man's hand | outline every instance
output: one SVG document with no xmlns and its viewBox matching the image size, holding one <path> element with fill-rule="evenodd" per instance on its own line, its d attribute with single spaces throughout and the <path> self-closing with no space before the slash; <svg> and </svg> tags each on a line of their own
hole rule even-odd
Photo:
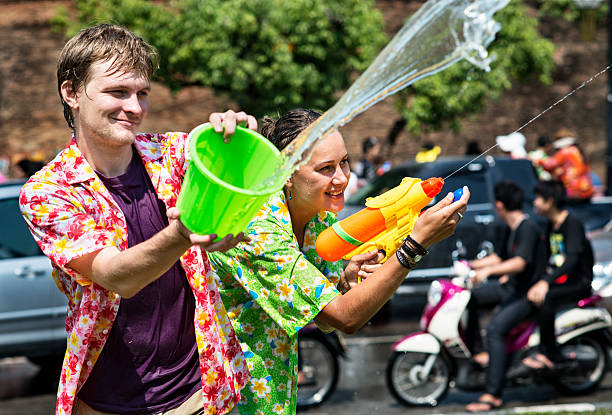
<svg viewBox="0 0 612 415">
<path fill-rule="evenodd" d="M 530 288 L 527 294 L 527 298 L 536 305 L 539 306 L 543 303 L 549 290 L 549 282 L 542 280 L 540 280 Z"/>
<path fill-rule="evenodd" d="M 229 110 L 223 113 L 212 113 L 209 118 L 209 122 L 217 133 L 224 132 L 224 140 L 228 142 L 234 133 L 238 124 L 245 124 L 249 129 L 256 130 L 257 128 L 257 121 L 254 116 L 249 115 L 242 111 L 237 113 L 231 110 Z"/>
<path fill-rule="evenodd" d="M 241 242 L 250 242 L 250 239 L 241 232 L 234 237 L 232 234 L 227 235 L 216 242 L 217 234 L 199 235 L 192 232 L 186 227 L 182 223 L 179 219 L 180 213 L 178 208 L 175 207 L 168 209 L 167 214 L 168 218 L 171 223 L 175 223 L 175 228 L 178 234 L 192 245 L 198 245 L 203 249 L 210 252 L 216 251 L 225 252 L 234 247 Z"/>
<path fill-rule="evenodd" d="M 471 278 L 473 284 L 479 284 L 486 280 L 491 274 L 488 268 L 479 268 L 481 269 L 474 270 L 474 272 Z"/>
</svg>

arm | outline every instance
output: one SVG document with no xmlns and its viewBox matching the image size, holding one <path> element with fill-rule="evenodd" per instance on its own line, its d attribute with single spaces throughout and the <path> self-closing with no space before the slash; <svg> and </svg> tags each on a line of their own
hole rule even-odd
<svg viewBox="0 0 612 415">
<path fill-rule="evenodd" d="M 496 253 L 492 253 L 492 254 L 480 259 L 473 260 L 469 262 L 470 267 L 475 270 L 486 267 L 492 266 L 498 264 L 502 262 L 502 260 Z"/>
<path fill-rule="evenodd" d="M 481 282 L 491 276 L 499 276 L 516 274 L 524 270 L 527 265 L 525 259 L 519 256 L 516 256 L 507 260 L 477 269 L 474 278 L 477 282 Z"/>
<path fill-rule="evenodd" d="M 401 265 L 395 256 L 392 256 L 366 280 L 349 291 L 345 294 L 335 298 L 317 314 L 316 320 L 339 329 L 347 333 L 354 333 L 376 313 L 392 295 L 405 279 L 408 270 Z M 416 223 L 411 236 L 427 249 L 435 243 L 451 235 L 454 231 L 459 219 L 457 212 L 464 212 L 469 198 L 469 190 L 464 187 L 464 194 L 458 202 L 452 203 L 453 195 L 449 194 L 437 204 L 423 213 Z"/>
<path fill-rule="evenodd" d="M 234 246 L 244 238 L 241 233 L 235 238 L 229 235 L 214 243 L 215 235 L 198 235 L 190 233 L 179 220 L 174 220 L 168 226 L 148 240 L 123 251 L 115 247 L 110 247 L 78 257 L 67 263 L 69 267 L 105 288 L 118 294 L 125 298 L 129 298 L 135 295 L 143 288 L 164 274 L 180 257 L 191 245 L 199 245 L 204 249 L 213 251 L 218 250 L 224 251 Z"/>
<path fill-rule="evenodd" d="M 242 233 L 235 237 L 228 235 L 215 243 L 216 235 L 199 235 L 191 233 L 178 219 L 180 214 L 177 208 L 171 208 L 168 212 L 168 217 L 171 221 L 167 227 L 146 241 L 123 251 L 113 246 L 89 253 L 71 260 L 65 264 L 90 280 L 109 290 L 116 292 L 123 297 L 128 298 L 138 293 L 141 289 L 161 276 L 171 267 L 190 246 L 198 245 L 203 249 L 211 251 L 226 251 L 245 239 Z M 209 120 L 217 132 L 221 132 L 225 126 L 225 137 L 231 137 L 235 129 L 237 123 L 246 123 L 249 128 L 257 128 L 256 120 L 243 112 L 237 113 L 230 110 L 224 113 L 211 113 Z"/>
</svg>

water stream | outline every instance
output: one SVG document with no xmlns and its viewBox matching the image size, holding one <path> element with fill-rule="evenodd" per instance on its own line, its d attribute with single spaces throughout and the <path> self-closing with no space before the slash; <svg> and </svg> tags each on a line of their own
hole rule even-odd
<svg viewBox="0 0 612 415">
<path fill-rule="evenodd" d="M 501 27 L 493 18 L 494 13 L 508 4 L 509 0 L 428 0 L 409 20 L 380 53 L 364 73 L 357 79 L 340 99 L 315 122 L 306 129 L 288 146 L 282 152 L 278 168 L 275 174 L 262 182 L 258 189 L 281 187 L 299 165 L 307 161 L 310 151 L 319 139 L 327 135 L 373 105 L 418 80 L 442 70 L 461 59 L 465 59 L 484 70 L 488 70 L 492 59 L 486 49 Z"/>
</svg>

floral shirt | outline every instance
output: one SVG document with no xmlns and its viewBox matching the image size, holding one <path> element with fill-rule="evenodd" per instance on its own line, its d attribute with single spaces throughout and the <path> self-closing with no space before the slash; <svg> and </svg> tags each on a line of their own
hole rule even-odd
<svg viewBox="0 0 612 415">
<path fill-rule="evenodd" d="M 20 195 L 20 206 L 25 219 L 38 244 L 53 264 L 53 275 L 58 288 L 69 298 L 66 325 L 68 340 L 59 386 L 56 415 L 71 414 L 76 393 L 86 380 L 104 345 L 117 314 L 121 298 L 118 294 L 105 289 L 76 272 L 67 265 L 71 260 L 110 246 L 123 250 L 127 248 L 127 231 L 125 217 L 108 191 L 82 154 L 73 138 L 71 144 L 24 185 Z M 249 374 L 238 342 L 220 298 L 216 282 L 217 278 L 209 265 L 206 254 L 198 247 L 191 247 L 180 259 L 196 299 L 196 306 L 194 322 L 202 377 L 203 404 L 207 414 L 226 414 L 240 398 L 240 389 L 248 382 Z M 168 208 L 175 206 L 188 163 L 185 158 L 187 135 L 183 133 L 139 134 L 136 138 L 135 146 L 144 163 L 158 196 Z"/>
<path fill-rule="evenodd" d="M 335 215 L 325 212 L 318 214 L 307 224 L 302 251 L 293 233 L 291 220 L 283 192 L 279 191 L 269 199 L 248 226 L 247 232 L 252 242 L 241 244 L 224 254 L 217 252 L 210 254 L 210 260 L 220 278 L 219 286 L 223 301 L 241 343 L 252 376 L 250 385 L 242 390 L 243 399 L 237 406 L 242 414 L 292 414 L 296 412 L 297 398 L 297 332 L 309 322 L 333 299 L 339 294 L 336 288 L 342 272 L 342 262 L 325 262 L 316 254 L 315 243 L 317 235 L 335 222 Z"/>
</svg>

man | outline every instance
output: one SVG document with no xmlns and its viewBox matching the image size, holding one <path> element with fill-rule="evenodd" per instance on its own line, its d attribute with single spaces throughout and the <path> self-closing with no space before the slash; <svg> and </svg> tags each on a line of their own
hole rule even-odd
<svg viewBox="0 0 612 415">
<path fill-rule="evenodd" d="M 20 197 L 21 210 L 38 244 L 53 263 L 55 284 L 69 299 L 67 322 L 68 343 L 59 385 L 56 414 L 87 414 L 228 413 L 240 398 L 240 389 L 248 382 L 249 376 L 239 345 L 220 299 L 205 250 L 228 250 L 245 237 L 228 235 L 214 243 L 216 235 L 195 235 L 181 224 L 176 203 L 186 169 L 187 133 L 136 134 L 146 115 L 151 76 L 155 69 L 155 52 L 150 45 L 124 28 L 103 24 L 83 30 L 67 42 L 58 60 L 58 88 L 66 120 L 73 133 L 71 144 L 24 185 Z M 256 120 L 245 113 L 228 112 L 210 115 L 210 121 L 219 133 L 224 123 L 227 138 L 233 133 L 237 122 L 246 122 L 250 128 L 256 128 Z"/>
<path fill-rule="evenodd" d="M 473 279 L 475 283 L 482 283 L 492 276 L 503 277 L 497 282 L 485 283 L 473 289 L 469 307 L 470 320 L 467 331 L 478 338 L 478 317 L 476 312 L 479 307 L 501 304 L 493 316 L 487 328 L 487 340 L 488 360 L 481 355 L 474 360 L 488 364 L 485 392 L 478 400 L 466 406 L 468 412 L 481 412 L 500 407 L 503 402 L 501 398 L 505 377 L 507 361 L 504 339 L 505 335 L 518 323 L 526 318 L 531 313 L 531 307 L 526 298 L 526 293 L 537 277 L 543 274 L 545 267 L 544 261 L 546 250 L 544 238 L 537 226 L 522 210 L 523 192 L 513 181 L 504 181 L 495 186 L 495 209 L 499 218 L 507 224 L 510 229 L 509 241 L 501 254 L 493 254 L 470 263 L 475 272 Z M 471 339 L 476 344 L 477 339 Z"/>
<path fill-rule="evenodd" d="M 557 307 L 562 304 L 577 301 L 590 295 L 593 273 L 594 257 L 591 245 L 585 234 L 584 226 L 580 220 L 566 210 L 565 205 L 567 198 L 565 186 L 562 181 L 538 182 L 534 190 L 535 195 L 534 206 L 538 214 L 548 219 L 546 235 L 549 243 L 549 270 L 528 292 L 527 297 L 537 308 L 537 319 L 540 326 L 541 352 L 522 361 L 525 365 L 534 369 L 553 369 L 556 363 L 562 361 L 556 341 L 554 326 Z"/>
</svg>

